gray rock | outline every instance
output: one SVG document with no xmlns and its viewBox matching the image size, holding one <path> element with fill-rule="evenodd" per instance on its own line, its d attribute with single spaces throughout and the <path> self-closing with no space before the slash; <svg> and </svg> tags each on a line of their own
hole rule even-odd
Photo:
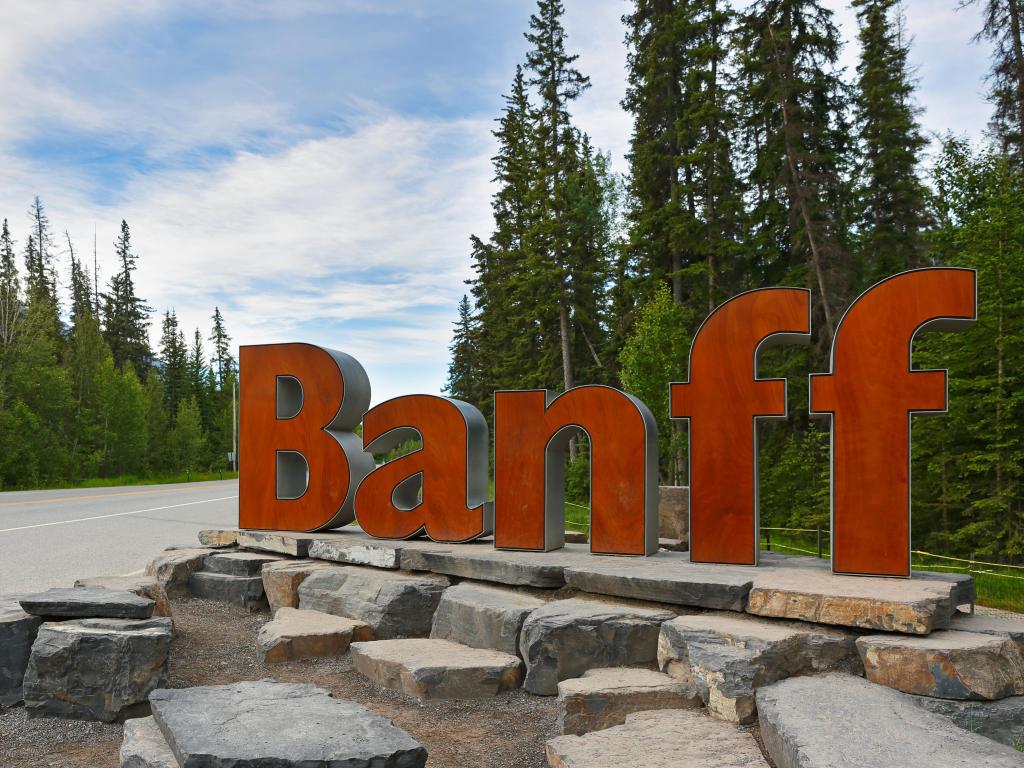
<svg viewBox="0 0 1024 768">
<path fill-rule="evenodd" d="M 34 643 L 24 681 L 25 706 L 30 715 L 46 714 L 111 722 L 137 705 L 144 704 L 150 692 L 164 684 L 171 641 L 171 619 L 164 617 L 142 620 L 118 619 L 89 619 L 43 624 Z"/>
<path fill-rule="evenodd" d="M 741 569 L 729 566 L 690 563 L 688 553 L 660 552 L 647 558 L 593 558 L 590 562 L 565 568 L 565 577 L 567 585 L 587 592 L 680 605 L 739 611 L 744 610 L 752 582 L 754 569 Z"/>
<path fill-rule="evenodd" d="M 588 670 L 600 667 L 626 666 L 651 662 L 656 659 L 659 628 L 662 623 L 673 618 L 674 613 L 588 599 L 555 600 L 529 614 L 520 633 L 520 654 L 528 667 L 523 687 L 530 692 L 541 695 L 555 695 L 560 681 L 581 675 Z"/>
<path fill-rule="evenodd" d="M 546 750 L 548 765 L 552 768 L 623 768 L 627 767 L 660 768 L 768 768 L 767 764 L 750 732 L 732 724 L 713 719 L 698 710 L 679 709 L 642 712 L 629 715 L 624 724 L 578 736 L 568 735 L 558 737 L 547 742 Z M 846 763 L 837 763 L 836 767 L 846 768 Z"/>
<path fill-rule="evenodd" d="M 435 573 L 450 575 L 481 581 L 495 582 L 513 586 L 528 586 L 544 588 L 558 588 L 565 585 L 563 558 L 566 552 L 545 553 L 471 549 L 465 551 L 454 549 L 450 552 L 440 551 L 417 551 L 413 556 L 419 566 L 424 566 Z M 403 560 L 403 568 L 411 568 Z"/>
<path fill-rule="evenodd" d="M 385 570 L 352 566 L 340 566 L 313 573 L 306 578 L 299 587 L 299 607 L 365 621 L 373 628 L 375 638 L 382 640 L 404 637 L 425 637 L 429 635 L 434 613 L 443 592 L 449 584 L 447 578 L 431 575 L 408 575 Z"/>
<path fill-rule="evenodd" d="M 153 600 L 122 590 L 113 590 L 100 587 L 83 587 L 79 588 L 56 588 L 39 593 L 22 597 L 19 602 L 23 610 L 30 614 L 47 618 L 112 618 L 145 619 L 152 616 L 155 604 Z"/>
<path fill-rule="evenodd" d="M 1024 615 L 1018 614 L 984 615 L 976 614 L 970 615 L 957 612 L 950 625 L 950 629 L 985 634 L 998 635 L 1008 637 L 1015 642 L 1024 654 Z"/>
<path fill-rule="evenodd" d="M 372 629 L 366 622 L 313 611 L 284 607 L 277 611 L 273 620 L 262 625 L 257 636 L 257 643 L 264 654 L 265 661 L 269 663 L 299 659 L 340 655 L 347 651 L 352 641 L 365 641 L 373 639 Z"/>
<path fill-rule="evenodd" d="M 254 576 L 259 575 L 264 565 L 281 561 L 282 557 L 265 553 L 259 553 L 245 551 L 217 553 L 206 556 L 202 571 L 237 576 Z"/>
<path fill-rule="evenodd" d="M 169 598 L 185 597 L 189 595 L 189 579 L 192 573 L 202 570 L 205 557 L 216 550 L 208 548 L 167 549 L 147 564 L 146 574 L 155 577 L 164 588 Z"/>
<path fill-rule="evenodd" d="M 227 574 L 206 572 L 194 572 L 189 579 L 189 589 L 194 597 L 236 605 L 251 611 L 266 609 L 268 605 L 261 576 L 236 576 Z"/>
<path fill-rule="evenodd" d="M 282 607 L 298 608 L 298 587 L 314 571 L 334 568 L 332 564 L 308 559 L 298 560 L 287 559 L 271 562 L 264 565 L 260 572 L 267 600 L 272 614 Z"/>
<path fill-rule="evenodd" d="M 239 530 L 236 536 L 237 545 L 243 548 L 281 554 L 297 557 L 307 557 L 309 546 L 316 537 L 312 534 L 288 532 Z"/>
<path fill-rule="evenodd" d="M 995 701 L 963 701 L 920 696 L 908 696 L 912 702 L 925 709 L 948 718 L 965 730 L 982 735 L 1001 743 L 1014 747 L 1024 744 L 1024 696 L 1014 696 Z"/>
<path fill-rule="evenodd" d="M 32 646 L 42 619 L 24 612 L 20 606 L 18 596 L 0 596 L 0 706 L 8 706 L 16 704 L 23 699 L 22 685 Z"/>
<path fill-rule="evenodd" d="M 309 684 L 290 684 L 261 681 L 182 689 L 154 691 L 149 697 L 154 717 L 182 768 L 310 768 L 424 768 L 427 757 L 426 750 L 392 722 L 350 701 L 331 698 L 328 692 Z"/>
<path fill-rule="evenodd" d="M 522 662 L 517 656 L 488 649 L 473 648 L 446 640 L 432 639 L 400 639 L 370 642 L 358 642 L 351 645 L 353 667 L 366 678 L 384 686 L 421 700 L 487 698 L 520 687 L 522 680 Z"/>
<path fill-rule="evenodd" d="M 833 768 L 849 766 L 860 768 L 978 768 L 1007 768 L 1021 765 L 1022 754 L 1009 747 L 957 727 L 947 719 L 916 706 L 909 696 L 851 675 L 830 673 L 819 676 L 794 677 L 759 689 L 756 694 L 761 733 L 767 752 L 778 768 Z"/>
<path fill-rule="evenodd" d="M 578 735 L 623 724 L 628 716 L 634 712 L 701 707 L 701 699 L 694 688 L 666 674 L 642 668 L 614 667 L 590 670 L 581 677 L 563 681 L 558 684 L 558 725 L 562 733 Z"/>
<path fill-rule="evenodd" d="M 794 675 L 833 670 L 861 673 L 862 669 L 853 634 L 841 630 L 790 622 L 765 620 L 736 614 L 704 614 L 676 618 L 663 624 L 659 638 L 658 663 L 663 671 L 695 687 L 704 703 L 714 716 L 740 723 L 750 723 L 756 718 L 755 693 L 757 688 Z"/>
<path fill-rule="evenodd" d="M 364 565 L 388 569 L 399 569 L 402 549 L 398 542 L 389 541 L 352 543 L 347 540 L 327 539 L 316 539 L 309 545 L 309 557 L 317 559 L 346 564 Z"/>
<path fill-rule="evenodd" d="M 218 548 L 229 548 L 237 546 L 237 537 L 238 531 L 233 529 L 208 529 L 199 532 L 198 537 L 200 544 L 205 547 Z"/>
<path fill-rule="evenodd" d="M 171 610 L 169 601 L 165 588 L 155 576 L 141 574 L 133 576 L 109 576 L 93 577 L 76 580 L 74 587 L 96 587 L 114 590 L 127 591 L 154 601 L 153 616 L 171 616 Z"/>
<path fill-rule="evenodd" d="M 119 768 L 179 768 L 178 762 L 155 721 L 151 716 L 126 720 L 124 724 L 122 744 L 119 753 Z"/>
<path fill-rule="evenodd" d="M 689 542 L 689 486 L 659 486 L 659 537 L 676 540 L 685 543 Z"/>
<path fill-rule="evenodd" d="M 452 587 L 444 592 L 433 619 L 431 638 L 445 639 L 476 648 L 488 648 L 514 655 L 519 653 L 519 636 L 523 623 L 530 612 L 545 605 L 545 601 L 524 593 L 466 582 Z"/>
<path fill-rule="evenodd" d="M 937 631 L 926 637 L 910 637 L 891 635 L 869 635 L 860 637 L 857 642 L 867 678 L 873 682 L 908 693 L 950 699 L 997 699 L 1024 694 L 1024 659 L 1018 647 L 1008 636 L 956 631 Z"/>
</svg>

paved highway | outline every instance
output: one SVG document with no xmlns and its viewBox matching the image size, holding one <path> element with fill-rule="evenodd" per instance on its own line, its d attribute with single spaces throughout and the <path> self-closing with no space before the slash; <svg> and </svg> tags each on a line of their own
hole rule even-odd
<svg viewBox="0 0 1024 768">
<path fill-rule="evenodd" d="M 76 578 L 139 573 L 156 553 L 169 546 L 197 544 L 196 532 L 210 527 L 233 527 L 237 525 L 238 483 L 232 480 L 168 485 L 13 492 L 0 493 L 0 594 L 20 593 L 58 586 L 72 586 Z"/>
</svg>

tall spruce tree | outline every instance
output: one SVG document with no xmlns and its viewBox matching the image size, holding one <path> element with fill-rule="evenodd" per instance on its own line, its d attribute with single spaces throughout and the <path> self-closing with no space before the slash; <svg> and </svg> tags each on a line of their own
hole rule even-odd
<svg viewBox="0 0 1024 768">
<path fill-rule="evenodd" d="M 115 365 L 122 370 L 130 364 L 140 377 L 145 377 L 151 364 L 152 356 L 148 336 L 149 314 L 151 310 L 140 297 L 136 296 L 133 274 L 137 268 L 137 255 L 132 251 L 130 230 L 126 221 L 122 220 L 118 239 L 114 242 L 115 254 L 120 268 L 111 278 L 108 291 L 104 296 L 104 335 L 113 355 Z"/>
<path fill-rule="evenodd" d="M 233 375 L 234 367 L 234 358 L 231 351 L 231 337 L 227 332 L 225 322 L 219 307 L 215 307 L 215 311 L 212 317 L 213 325 L 211 335 L 208 340 L 212 342 L 211 365 L 216 370 L 217 383 L 219 388 L 224 388 L 229 376 Z"/>
<path fill-rule="evenodd" d="M 53 237 L 49 220 L 40 198 L 36 195 L 28 211 L 28 217 L 31 223 L 31 232 L 26 249 L 26 258 L 27 288 L 30 298 L 43 298 L 57 310 L 58 305 L 56 276 L 53 260 Z"/>
<path fill-rule="evenodd" d="M 903 35 L 899 0 L 854 0 L 853 7 L 857 10 L 861 48 L 855 102 L 862 157 L 859 177 L 862 241 L 866 259 L 866 283 L 874 283 L 881 278 L 920 264 L 922 256 L 921 231 L 927 223 L 926 191 L 918 175 L 919 156 L 926 144 L 915 116 L 918 111 L 913 104 L 913 88 L 907 68 L 908 44 Z"/>
<path fill-rule="evenodd" d="M 180 403 L 190 396 L 191 392 L 189 370 L 189 352 L 184 335 L 180 328 L 175 312 L 171 310 L 166 310 L 163 318 L 160 345 L 160 375 L 163 383 L 165 411 L 172 419 L 178 412 Z"/>
<path fill-rule="evenodd" d="M 481 379 L 475 334 L 475 326 L 468 297 L 464 294 L 458 306 L 458 319 L 454 325 L 453 339 L 450 348 L 451 357 L 445 391 L 454 398 L 479 406 L 481 399 L 480 385 Z"/>
</svg>

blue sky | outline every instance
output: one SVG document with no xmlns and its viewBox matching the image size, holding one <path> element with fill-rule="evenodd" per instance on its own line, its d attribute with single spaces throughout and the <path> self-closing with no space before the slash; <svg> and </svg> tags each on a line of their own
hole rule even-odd
<svg viewBox="0 0 1024 768">
<path fill-rule="evenodd" d="M 347 351 L 361 360 L 371 376 L 375 402 L 406 392 L 438 392 L 445 378 L 451 323 L 469 275 L 468 235 L 488 233 L 493 119 L 526 45 L 523 37 L 533 0 L 293 0 L 289 2 L 170 0 L 27 0 L 7 5 L 0 41 L 0 208 L 19 240 L 27 234 L 26 208 L 33 195 L 40 194 L 58 231 L 68 230 L 80 251 L 91 251 L 94 226 L 99 244 L 100 278 L 106 281 L 113 266 L 111 245 L 122 217 L 128 219 L 140 257 L 139 292 L 158 312 L 173 306 L 187 329 L 208 327 L 213 306 L 219 304 L 238 343 L 309 341 Z M 953 12 L 957 0 L 908 0 L 905 4 L 926 130 L 980 136 L 990 111 L 982 96 L 988 51 L 969 42 L 980 23 L 976 9 Z M 631 121 L 619 106 L 625 87 L 622 15 L 629 7 L 625 0 L 565 0 L 570 43 L 594 85 L 574 108 L 577 121 L 622 171 Z M 829 3 L 852 40 L 853 13 L 839 1 Z M 858 50 L 850 43 L 843 59 L 852 71 Z"/>
</svg>

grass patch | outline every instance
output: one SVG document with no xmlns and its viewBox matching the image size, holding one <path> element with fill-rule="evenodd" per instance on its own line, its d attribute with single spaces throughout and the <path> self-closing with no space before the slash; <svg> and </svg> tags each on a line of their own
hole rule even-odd
<svg viewBox="0 0 1024 768">
<path fill-rule="evenodd" d="M 153 485 L 234 479 L 238 478 L 238 473 L 228 470 L 219 471 L 163 473 L 144 475 L 127 474 L 113 477 L 97 478 L 88 478 L 75 482 L 38 486 L 33 486 L 30 490 L 74 489 L 79 488 L 98 488 L 143 485 Z M 29 490 L 27 489 L 9 488 L 3 490 Z"/>
</svg>

